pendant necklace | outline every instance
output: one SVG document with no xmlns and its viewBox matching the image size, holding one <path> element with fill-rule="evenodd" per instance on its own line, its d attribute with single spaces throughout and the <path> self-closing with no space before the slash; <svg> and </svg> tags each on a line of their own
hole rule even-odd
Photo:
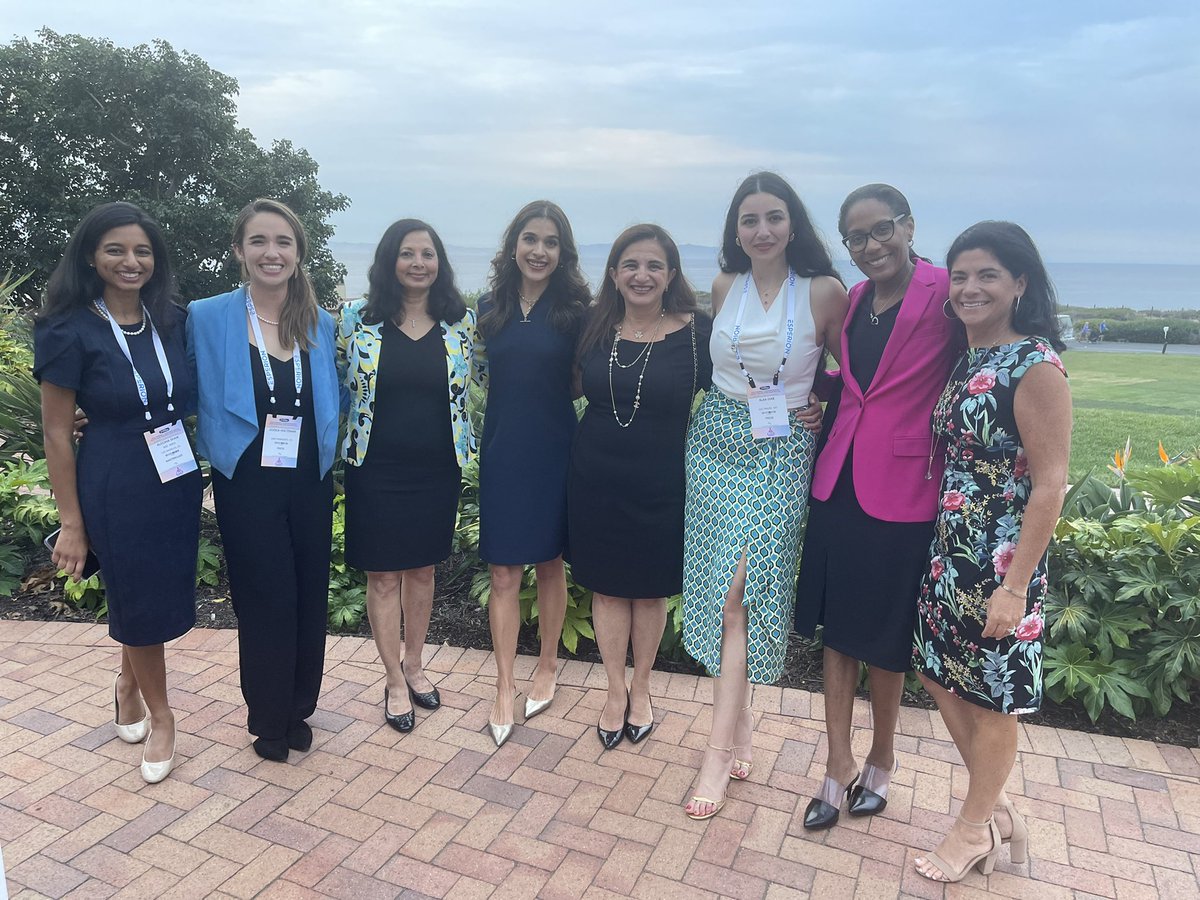
<svg viewBox="0 0 1200 900">
<path fill-rule="evenodd" d="M 527 301 L 522 293 L 518 290 L 518 296 L 520 305 L 522 312 L 522 317 L 520 321 L 523 324 L 529 324 L 531 321 L 529 317 L 540 298 L 535 299 L 531 302 Z"/>
</svg>

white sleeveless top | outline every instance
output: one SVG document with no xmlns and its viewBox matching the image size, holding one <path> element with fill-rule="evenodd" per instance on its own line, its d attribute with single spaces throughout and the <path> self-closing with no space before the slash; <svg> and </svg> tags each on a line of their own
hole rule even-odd
<svg viewBox="0 0 1200 900">
<path fill-rule="evenodd" d="M 748 388 L 747 376 L 741 372 L 732 347 L 732 337 L 744 284 L 748 290 L 740 335 L 739 348 L 745 368 L 758 386 L 769 384 L 784 355 L 786 336 L 788 286 L 786 280 L 769 309 L 764 309 L 753 279 L 748 271 L 734 280 L 719 312 L 714 319 L 710 347 L 713 369 L 713 385 L 731 397 L 745 402 Z M 792 352 L 780 376 L 780 384 L 784 387 L 789 410 L 805 406 L 823 350 L 823 343 L 818 341 L 811 309 L 810 294 L 811 278 L 796 277 L 795 290 L 795 320 Z"/>
</svg>

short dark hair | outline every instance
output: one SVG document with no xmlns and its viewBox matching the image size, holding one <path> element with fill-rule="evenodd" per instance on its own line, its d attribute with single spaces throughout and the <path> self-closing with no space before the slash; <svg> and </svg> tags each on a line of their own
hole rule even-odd
<svg viewBox="0 0 1200 900">
<path fill-rule="evenodd" d="M 850 210 L 856 203 L 866 200 L 875 200 L 885 205 L 890 211 L 893 217 L 905 216 L 912 217 L 911 207 L 906 197 L 897 188 L 885 183 L 870 183 L 855 189 L 845 198 L 839 210 L 838 229 L 843 239 L 847 236 L 846 219 Z M 909 256 L 912 261 L 919 259 L 929 261 L 910 248 Z"/>
<path fill-rule="evenodd" d="M 44 319 L 86 306 L 103 295 L 105 285 L 91 262 L 103 236 L 113 229 L 138 224 L 147 235 L 153 255 L 154 271 L 139 295 L 156 327 L 165 332 L 171 328 L 176 317 L 166 315 L 167 306 L 178 305 L 177 290 L 162 229 L 154 219 L 138 206 L 127 202 L 110 202 L 95 207 L 84 216 L 68 241 L 62 258 L 49 279 L 40 316 Z"/>
<path fill-rule="evenodd" d="M 830 253 L 816 230 L 806 209 L 793 188 L 778 174 L 763 171 L 747 177 L 736 190 L 726 215 L 719 261 L 721 270 L 726 273 L 743 273 L 749 271 L 751 264 L 750 258 L 737 243 L 737 223 L 740 204 L 749 196 L 756 193 L 767 193 L 784 201 L 787 207 L 794 237 L 788 244 L 786 254 L 788 264 L 800 277 L 830 276 L 841 282 L 841 277 L 833 265 Z"/>
<path fill-rule="evenodd" d="M 625 229 L 617 238 L 608 255 L 602 285 L 588 316 L 577 350 L 577 361 L 581 361 L 590 350 L 611 334 L 625 314 L 625 303 L 611 275 L 625 250 L 633 244 L 645 240 L 653 240 L 663 249 L 668 268 L 676 273 L 663 294 L 663 310 L 669 313 L 697 311 L 698 303 L 694 290 L 682 273 L 680 252 L 675 242 L 666 230 L 655 224 L 638 224 Z"/>
<path fill-rule="evenodd" d="M 404 290 L 396 276 L 396 264 L 402 242 L 411 232 L 428 232 L 438 258 L 438 273 L 429 290 L 428 311 L 435 321 L 451 324 L 459 322 L 465 314 L 467 307 L 455 283 L 455 276 L 441 239 L 433 227 L 419 219 L 407 218 L 396 221 L 387 228 L 378 245 L 368 273 L 368 286 L 367 301 L 362 310 L 362 318 L 365 323 L 376 324 L 392 317 L 403 308 Z"/>
<path fill-rule="evenodd" d="M 492 261 L 490 283 L 491 305 L 479 322 L 480 331 L 486 339 L 498 333 L 517 312 L 521 274 L 514 258 L 517 243 L 524 226 L 534 218 L 545 218 L 554 223 L 559 237 L 559 263 L 549 277 L 545 299 L 550 302 L 550 321 L 557 330 L 568 334 L 574 330 L 591 300 L 591 295 L 579 265 L 579 254 L 570 223 L 562 209 L 549 200 L 538 200 L 528 204 L 519 211 L 505 230 L 501 246 Z"/>
<path fill-rule="evenodd" d="M 1026 287 L 1012 315 L 1012 328 L 1021 334 L 1038 336 L 1047 339 L 1057 351 L 1065 349 L 1057 314 L 1056 292 L 1035 243 L 1024 229 L 1012 222 L 988 220 L 972 225 L 955 238 L 947 254 L 947 268 L 952 269 L 957 257 L 966 251 L 978 249 L 991 253 L 1013 278 L 1026 277 Z"/>
</svg>

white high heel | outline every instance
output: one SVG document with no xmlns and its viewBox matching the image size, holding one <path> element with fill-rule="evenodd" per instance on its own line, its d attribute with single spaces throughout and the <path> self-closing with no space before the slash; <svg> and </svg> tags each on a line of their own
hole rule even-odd
<svg viewBox="0 0 1200 900">
<path fill-rule="evenodd" d="M 161 782 L 169 775 L 173 768 L 175 760 L 175 741 L 173 740 L 171 757 L 164 761 L 152 762 L 146 760 L 144 751 L 140 768 L 141 776 L 146 783 L 153 784 Z"/>
<path fill-rule="evenodd" d="M 114 723 L 117 735 L 123 742 L 134 744 L 144 741 L 148 737 L 150 717 L 148 710 L 143 720 L 129 724 L 120 724 L 119 719 L 119 701 L 117 695 L 117 689 L 120 673 L 114 678 Z"/>
</svg>

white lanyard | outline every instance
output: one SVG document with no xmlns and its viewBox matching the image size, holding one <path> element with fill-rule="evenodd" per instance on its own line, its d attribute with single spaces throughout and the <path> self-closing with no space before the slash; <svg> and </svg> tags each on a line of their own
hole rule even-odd
<svg viewBox="0 0 1200 900">
<path fill-rule="evenodd" d="M 795 320 L 795 273 L 789 266 L 788 275 L 787 316 L 784 356 L 772 379 L 772 385 L 778 385 L 779 377 L 785 367 L 793 347 Z M 751 388 L 757 387 L 753 378 L 745 368 L 740 351 L 740 337 L 743 317 L 747 301 L 749 283 L 752 273 L 747 271 L 743 285 L 743 290 L 739 304 L 732 335 L 731 349 L 734 351 L 737 361 Z"/>
<path fill-rule="evenodd" d="M 246 290 L 246 306 L 252 328 L 255 338 L 260 359 L 270 396 L 270 404 L 275 405 L 275 381 L 269 355 L 266 350 L 263 336 L 254 304 L 248 286 Z M 302 367 L 298 342 L 294 342 L 292 357 L 296 398 L 295 403 L 296 408 L 301 406 L 300 397 L 303 385 Z"/>
<path fill-rule="evenodd" d="M 149 404 L 148 392 L 144 381 L 133 361 L 126 335 L 109 311 L 103 299 L 101 298 L 94 301 L 96 307 L 109 323 L 118 345 L 131 367 L 139 396 L 145 410 L 145 417 L 148 422 L 152 419 Z M 167 400 L 167 411 L 174 411 L 172 400 L 173 394 L 173 378 L 162 341 L 148 311 L 142 306 L 142 314 L 148 321 L 155 353 L 166 384 Z"/>
</svg>

